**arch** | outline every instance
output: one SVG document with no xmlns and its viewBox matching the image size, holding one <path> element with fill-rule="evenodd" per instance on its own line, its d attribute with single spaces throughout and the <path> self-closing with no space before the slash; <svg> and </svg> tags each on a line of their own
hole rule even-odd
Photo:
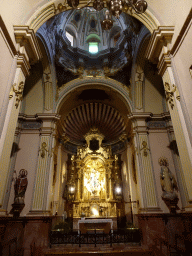
<svg viewBox="0 0 192 256">
<path fill-rule="evenodd" d="M 86 78 L 82 80 L 83 79 L 76 79 L 69 82 L 60 88 L 58 92 L 58 99 L 56 105 L 55 113 L 58 113 L 64 101 L 67 96 L 75 91 L 75 90 L 83 88 L 93 89 L 97 87 L 98 88 L 105 88 L 109 90 L 113 90 L 114 91 L 119 95 L 126 105 L 128 112 L 132 112 L 133 110 L 132 101 L 129 94 L 130 93 L 128 88 L 120 83 L 114 80 L 109 78 L 107 79 L 99 77 L 99 79 L 95 78 Z"/>
<path fill-rule="evenodd" d="M 34 12 L 30 19 L 26 22 L 28 26 L 36 32 L 40 26 L 44 23 L 50 18 L 55 15 L 59 13 L 58 9 L 58 7 L 56 7 L 54 3 L 50 4 L 47 4 L 42 6 Z M 125 12 L 128 14 L 134 17 L 142 22 L 149 30 L 152 33 L 154 29 L 157 29 L 160 24 L 160 23 L 151 10 L 150 12 L 150 7 L 149 9 L 147 9 L 145 13 L 142 14 L 132 13 L 129 11 Z M 67 7 L 69 6 L 62 5 L 62 7 L 63 8 L 59 9 L 61 11 L 65 11 L 70 9 L 72 9 Z M 80 5 L 81 7 L 81 2 Z"/>
<path fill-rule="evenodd" d="M 100 37 L 96 34 L 91 34 L 87 36 L 86 42 L 101 42 Z"/>
<path fill-rule="evenodd" d="M 66 25 L 65 30 L 66 31 L 72 35 L 76 40 L 77 37 L 77 31 L 75 27 L 73 26 L 75 25 L 73 25 L 69 23 L 69 24 Z"/>
</svg>

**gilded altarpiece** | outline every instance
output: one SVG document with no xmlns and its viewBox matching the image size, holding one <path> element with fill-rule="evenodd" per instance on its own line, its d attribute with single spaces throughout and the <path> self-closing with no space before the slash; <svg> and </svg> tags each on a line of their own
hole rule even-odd
<svg viewBox="0 0 192 256">
<path fill-rule="evenodd" d="M 96 130 L 92 129 L 85 137 L 87 145 L 83 147 L 78 147 L 77 154 L 76 156 L 73 155 L 69 161 L 68 176 L 68 186 L 75 184 L 75 192 L 72 198 L 68 197 L 68 216 L 75 218 L 116 218 L 120 209 L 116 208 L 123 208 L 123 200 L 122 196 L 115 196 L 114 189 L 117 182 L 121 187 L 120 159 L 116 155 L 113 157 L 110 146 L 103 147 L 101 144 L 104 137 Z M 93 145 L 91 145 L 93 141 Z"/>
</svg>

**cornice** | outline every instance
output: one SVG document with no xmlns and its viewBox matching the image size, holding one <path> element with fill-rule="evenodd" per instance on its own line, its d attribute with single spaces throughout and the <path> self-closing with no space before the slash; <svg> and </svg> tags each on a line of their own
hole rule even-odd
<svg viewBox="0 0 192 256">
<path fill-rule="evenodd" d="M 158 65 L 157 66 L 158 70 L 158 74 L 162 76 L 163 76 L 167 68 L 167 67 L 171 67 L 171 60 L 170 55 L 166 54 L 161 54 Z"/>
<path fill-rule="evenodd" d="M 172 38 L 174 34 L 174 26 L 159 26 L 158 29 L 154 30 L 154 31 L 150 39 L 147 50 L 146 51 L 146 58 L 150 60 L 150 61 L 154 63 L 158 63 L 160 54 L 161 54 L 162 50 L 164 51 L 164 54 L 169 54 L 170 50 L 170 46 Z"/>
<path fill-rule="evenodd" d="M 163 112 L 165 113 L 157 114 L 153 114 L 150 119 L 152 121 L 157 121 L 166 120 L 164 121 L 169 120 L 167 121 L 171 120 L 170 113 L 168 112 Z"/>
<path fill-rule="evenodd" d="M 30 65 L 28 60 L 26 54 L 20 53 L 18 53 L 17 62 L 17 66 L 19 69 L 20 67 L 22 71 L 25 76 L 29 75 L 30 74 L 29 69 L 30 71 Z"/>
<path fill-rule="evenodd" d="M 21 121 L 55 121 L 60 120 L 60 115 L 56 113 L 39 113 L 35 115 L 28 115 L 21 113 L 20 112 L 18 119 Z"/>
<path fill-rule="evenodd" d="M 31 29 L 27 26 L 14 26 L 14 32 L 16 40 L 17 43 L 20 44 L 20 47 L 24 46 L 30 61 L 30 63 L 34 63 L 38 61 L 42 58 L 42 55 L 39 44 L 37 40 L 37 38 L 33 29 Z"/>
<path fill-rule="evenodd" d="M 36 120 L 49 121 L 56 121 L 60 120 L 60 116 L 61 117 L 59 114 L 55 113 L 39 113 L 35 115 L 36 119 Z"/>
<path fill-rule="evenodd" d="M 145 120 L 152 117 L 154 115 L 150 112 L 132 112 L 131 114 L 127 115 L 128 119 L 131 120 Z"/>
</svg>

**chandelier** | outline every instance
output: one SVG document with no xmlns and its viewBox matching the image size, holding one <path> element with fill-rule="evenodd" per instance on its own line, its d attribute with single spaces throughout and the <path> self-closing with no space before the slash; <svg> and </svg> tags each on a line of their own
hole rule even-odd
<svg viewBox="0 0 192 256">
<path fill-rule="evenodd" d="M 78 8 L 79 2 L 79 0 L 67 0 L 68 5 L 74 9 L 81 9 L 88 6 L 92 3 L 93 5 L 92 7 L 97 11 L 101 11 L 104 7 L 108 7 L 105 13 L 105 18 L 102 22 L 101 20 L 101 25 L 103 30 L 107 30 L 111 29 L 113 25 L 112 16 L 112 15 L 119 19 L 119 17 L 122 12 L 122 11 L 126 11 L 130 8 L 134 10 L 136 13 L 141 14 L 145 12 L 147 8 L 147 2 L 144 0 L 105 0 L 107 1 L 99 0 L 92 0 L 88 1 L 85 5 L 80 8 Z"/>
</svg>

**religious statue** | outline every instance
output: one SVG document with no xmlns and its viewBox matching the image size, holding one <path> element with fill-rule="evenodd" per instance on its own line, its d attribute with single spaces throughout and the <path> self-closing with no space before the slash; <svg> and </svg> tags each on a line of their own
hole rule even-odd
<svg viewBox="0 0 192 256">
<path fill-rule="evenodd" d="M 19 217 L 21 212 L 23 209 L 25 205 L 24 202 L 24 198 L 28 183 L 27 176 L 28 173 L 27 170 L 23 169 L 22 168 L 19 172 L 19 176 L 15 178 L 14 189 L 15 193 L 14 202 L 12 205 L 12 210 L 11 208 L 10 214 L 14 214 L 12 215 L 16 218 Z"/>
<path fill-rule="evenodd" d="M 14 186 L 15 194 L 14 203 L 24 203 L 24 197 L 28 183 L 27 176 L 27 172 L 28 174 L 27 170 L 23 169 L 21 169 L 19 173 L 19 174 L 18 178 L 16 178 Z"/>
<path fill-rule="evenodd" d="M 168 167 L 168 160 L 164 157 L 162 157 L 159 159 L 159 163 L 161 167 L 160 178 L 161 186 L 163 191 L 162 198 L 168 207 L 170 209 L 171 213 L 175 213 L 176 209 L 178 209 L 177 204 L 179 199 L 177 194 L 176 191 L 178 191 L 178 188 L 176 180 L 174 176 Z"/>
</svg>

